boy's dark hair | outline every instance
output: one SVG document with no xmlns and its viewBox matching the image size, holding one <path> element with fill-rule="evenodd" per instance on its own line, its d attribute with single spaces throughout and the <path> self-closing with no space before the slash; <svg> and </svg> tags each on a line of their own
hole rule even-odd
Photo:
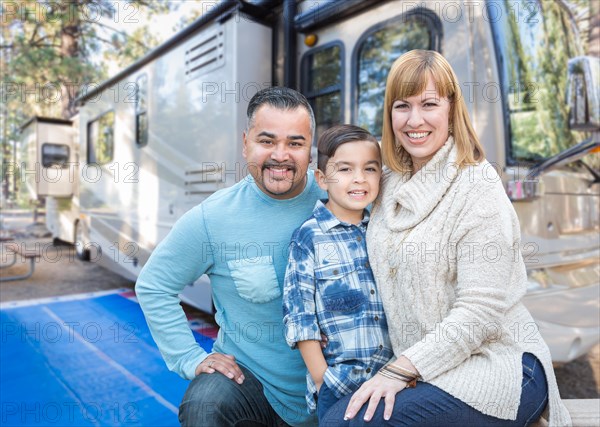
<svg viewBox="0 0 600 427">
<path fill-rule="evenodd" d="M 317 167 L 321 172 L 326 173 L 326 166 L 330 158 L 334 156 L 338 148 L 342 145 L 349 142 L 364 141 L 368 141 L 372 142 L 380 149 L 377 139 L 368 131 L 360 127 L 348 124 L 340 124 L 327 129 L 319 138 L 317 146 L 318 150 L 318 156 Z"/>
<path fill-rule="evenodd" d="M 247 126 L 246 131 L 250 130 L 254 125 L 254 119 L 256 110 L 264 105 L 269 105 L 281 110 L 293 110 L 297 108 L 304 108 L 308 113 L 310 118 L 311 134 L 314 134 L 315 126 L 315 120 L 314 113 L 308 101 L 305 96 L 293 89 L 285 87 L 277 87 L 277 86 L 260 90 L 250 99 L 247 109 Z"/>
</svg>

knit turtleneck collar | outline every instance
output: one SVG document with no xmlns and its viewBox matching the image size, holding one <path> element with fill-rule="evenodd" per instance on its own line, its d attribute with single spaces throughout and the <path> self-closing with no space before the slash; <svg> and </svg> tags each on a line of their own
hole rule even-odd
<svg viewBox="0 0 600 427">
<path fill-rule="evenodd" d="M 383 189 L 381 193 L 380 207 L 389 228 L 394 231 L 400 231 L 412 228 L 426 218 L 441 200 L 459 173 L 458 165 L 456 163 L 457 154 L 453 138 L 451 136 L 446 142 L 424 166 L 411 177 L 410 173 L 397 173 L 389 171 L 383 177 Z"/>
</svg>

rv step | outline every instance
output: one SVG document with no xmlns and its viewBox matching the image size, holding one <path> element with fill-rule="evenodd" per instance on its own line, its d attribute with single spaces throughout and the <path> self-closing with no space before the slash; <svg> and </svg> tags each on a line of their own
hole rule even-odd
<svg viewBox="0 0 600 427">
<path fill-rule="evenodd" d="M 600 399 L 563 399 L 563 402 L 569 411 L 572 419 L 572 423 L 573 427 L 585 427 L 600 426 Z M 532 427 L 544 427 L 548 426 L 547 418 L 547 410 L 541 420 L 534 424 L 532 424 Z"/>
</svg>

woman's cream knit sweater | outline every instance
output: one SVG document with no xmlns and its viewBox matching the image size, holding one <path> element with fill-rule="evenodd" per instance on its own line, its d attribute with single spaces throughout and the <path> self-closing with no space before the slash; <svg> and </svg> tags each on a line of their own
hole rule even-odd
<svg viewBox="0 0 600 427">
<path fill-rule="evenodd" d="M 367 235 L 369 257 L 383 301 L 395 356 L 404 355 L 414 364 L 425 381 L 438 387 L 485 414 L 504 419 L 516 419 L 521 395 L 522 371 L 521 357 L 524 352 L 533 353 L 543 364 L 549 387 L 549 424 L 555 426 L 571 425 L 570 417 L 560 398 L 548 348 L 539 333 L 533 319 L 521 302 L 526 289 L 526 271 L 520 252 L 520 230 L 517 217 L 495 169 L 486 161 L 459 170 L 455 164 L 456 150 L 451 137 L 426 165 L 413 176 L 384 170 L 381 193 L 374 206 Z"/>
</svg>

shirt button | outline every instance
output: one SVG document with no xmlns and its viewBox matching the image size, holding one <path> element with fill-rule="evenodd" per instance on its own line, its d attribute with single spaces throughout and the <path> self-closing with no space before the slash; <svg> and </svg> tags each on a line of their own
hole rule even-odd
<svg viewBox="0 0 600 427">
<path fill-rule="evenodd" d="M 365 263 L 365 268 L 369 268 L 370 266 L 368 262 Z"/>
<path fill-rule="evenodd" d="M 334 271 L 333 269 L 333 274 L 336 275 L 340 272 L 336 269 Z"/>
<path fill-rule="evenodd" d="M 375 321 L 378 321 L 379 319 L 380 318 L 376 315 L 374 318 Z"/>
<path fill-rule="evenodd" d="M 362 240 L 362 236 L 358 236 L 356 240 L 359 242 L 363 241 Z"/>
<path fill-rule="evenodd" d="M 370 373 L 371 372 L 371 368 L 367 368 L 366 371 L 366 373 Z"/>
<path fill-rule="evenodd" d="M 383 345 L 380 344 L 379 347 L 380 351 L 381 350 L 383 349 Z"/>
<path fill-rule="evenodd" d="M 370 292 L 372 295 L 375 294 L 375 290 L 373 289 L 371 289 Z"/>
</svg>

